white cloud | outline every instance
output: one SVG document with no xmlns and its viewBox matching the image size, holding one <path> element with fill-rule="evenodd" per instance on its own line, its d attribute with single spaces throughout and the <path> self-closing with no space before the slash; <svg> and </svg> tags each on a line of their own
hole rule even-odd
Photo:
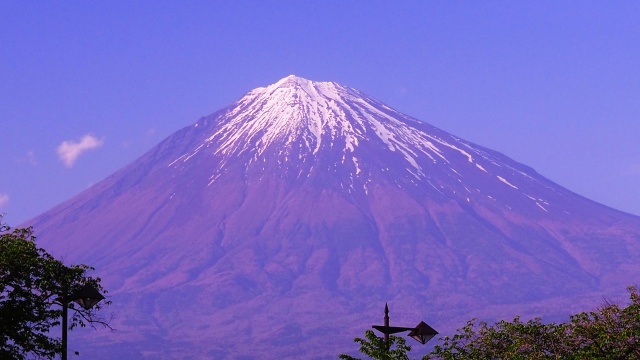
<svg viewBox="0 0 640 360">
<path fill-rule="evenodd" d="M 4 193 L 0 193 L 0 208 L 2 208 L 6 205 L 8 204 L 9 200 L 10 199 L 8 194 Z"/>
<path fill-rule="evenodd" d="M 57 149 L 57 153 L 60 159 L 65 165 L 67 167 L 72 167 L 79 156 L 85 152 L 99 147 L 103 145 L 104 141 L 90 134 L 86 134 L 79 142 L 69 141 L 64 141 Z"/>
</svg>

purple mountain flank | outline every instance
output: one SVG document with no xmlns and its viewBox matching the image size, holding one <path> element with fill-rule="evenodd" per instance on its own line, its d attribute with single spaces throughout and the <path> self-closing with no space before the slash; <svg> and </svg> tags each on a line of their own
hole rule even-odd
<svg viewBox="0 0 640 360">
<path fill-rule="evenodd" d="M 235 103 L 171 135 L 139 159 L 75 197 L 32 220 L 42 246 L 68 262 L 92 264 L 110 292 L 115 331 L 72 331 L 70 347 L 95 358 L 164 359 L 336 358 L 339 353 L 358 351 L 352 339 L 382 321 L 385 301 L 389 303 L 392 326 L 412 326 L 423 320 L 444 335 L 462 326 L 473 317 L 490 320 L 523 315 L 563 321 L 572 313 L 594 309 L 604 297 L 625 300 L 625 287 L 640 280 L 640 218 L 597 204 L 564 188 L 502 154 L 464 140 L 396 111 L 357 90 L 331 82 L 314 82 L 291 75 L 268 87 L 253 89 Z"/>
</svg>

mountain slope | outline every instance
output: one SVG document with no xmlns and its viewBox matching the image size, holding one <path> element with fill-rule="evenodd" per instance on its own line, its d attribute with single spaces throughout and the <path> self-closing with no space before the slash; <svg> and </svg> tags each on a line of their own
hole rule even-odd
<svg viewBox="0 0 640 360">
<path fill-rule="evenodd" d="M 113 296 L 117 334 L 92 333 L 84 353 L 99 352 L 102 358 L 128 357 L 171 358 L 314 358 L 331 357 L 354 348 L 350 340 L 381 319 L 383 303 L 389 301 L 393 324 L 406 326 L 424 320 L 441 332 L 459 327 L 472 316 L 491 318 L 519 314 L 555 317 L 596 306 L 604 293 L 623 292 L 625 286 L 637 281 L 640 258 L 640 218 L 614 210 L 578 196 L 503 155 L 468 142 L 394 110 L 352 88 L 290 76 L 269 86 L 252 90 L 235 103 L 170 136 L 139 159 L 93 187 L 33 220 L 41 245 L 72 262 L 85 262 L 95 266 Z"/>
</svg>

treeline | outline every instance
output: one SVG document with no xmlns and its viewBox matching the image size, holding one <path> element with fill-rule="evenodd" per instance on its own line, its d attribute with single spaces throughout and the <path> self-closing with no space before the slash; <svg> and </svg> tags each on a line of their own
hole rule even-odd
<svg viewBox="0 0 640 360">
<path fill-rule="evenodd" d="M 555 359 L 578 360 L 586 359 L 603 360 L 640 360 L 640 295 L 636 287 L 629 287 L 630 303 L 626 306 L 610 303 L 606 303 L 592 312 L 586 312 L 571 316 L 569 321 L 564 323 L 544 323 L 538 318 L 524 322 L 518 317 L 511 321 L 501 321 L 491 324 L 473 319 L 451 336 L 444 336 L 429 354 L 423 356 L 422 360 L 515 360 L 534 359 L 538 360 Z M 388 347 L 383 339 L 376 336 L 373 331 L 367 330 L 364 337 L 353 340 L 360 344 L 360 351 L 371 359 L 388 360 L 395 359 L 408 360 L 411 347 L 407 345 L 402 337 L 391 336 Z M 352 356 L 341 354 L 339 359 L 356 360 Z"/>
</svg>

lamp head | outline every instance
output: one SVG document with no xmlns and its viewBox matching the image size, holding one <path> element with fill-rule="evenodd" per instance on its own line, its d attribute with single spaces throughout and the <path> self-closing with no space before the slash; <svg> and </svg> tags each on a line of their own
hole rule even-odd
<svg viewBox="0 0 640 360">
<path fill-rule="evenodd" d="M 89 284 L 85 284 L 83 287 L 71 295 L 70 299 L 78 304 L 86 310 L 88 310 L 94 306 L 99 302 L 104 299 L 104 296 L 93 286 Z"/>
<path fill-rule="evenodd" d="M 409 336 L 413 338 L 422 344 L 424 344 L 437 335 L 438 335 L 438 332 L 422 321 L 409 333 Z"/>
</svg>

